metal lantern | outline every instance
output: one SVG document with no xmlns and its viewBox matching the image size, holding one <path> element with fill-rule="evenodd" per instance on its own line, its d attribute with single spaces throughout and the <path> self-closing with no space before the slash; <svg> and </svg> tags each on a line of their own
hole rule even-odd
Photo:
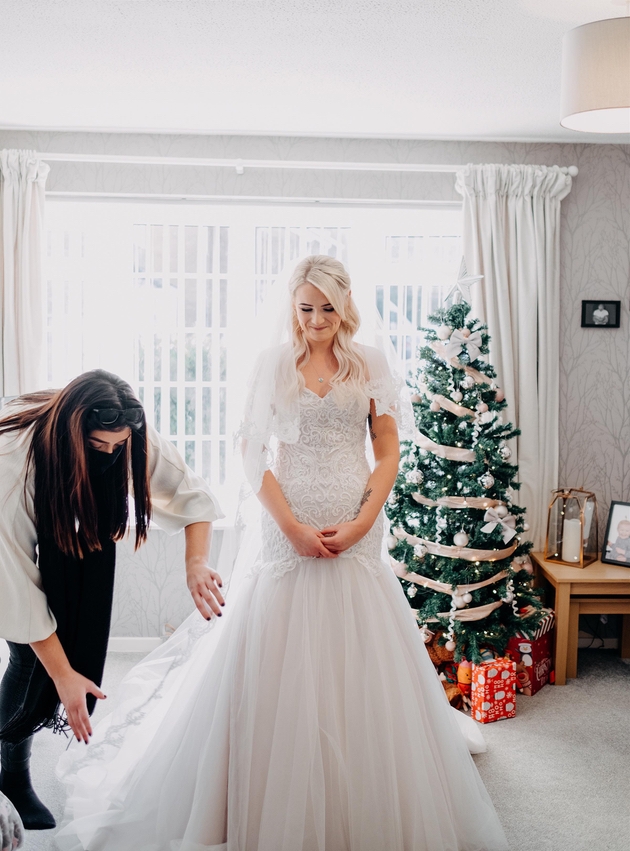
<svg viewBox="0 0 630 851">
<path fill-rule="evenodd" d="M 598 546 L 597 515 L 596 498 L 594 494 L 579 488 L 564 488 L 553 491 L 549 508 L 545 552 L 545 560 L 582 568 L 597 560 L 599 551 Z"/>
</svg>

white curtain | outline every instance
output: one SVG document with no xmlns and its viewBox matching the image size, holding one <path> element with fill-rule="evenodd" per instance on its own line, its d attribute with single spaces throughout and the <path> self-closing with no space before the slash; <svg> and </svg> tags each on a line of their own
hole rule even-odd
<svg viewBox="0 0 630 851">
<path fill-rule="evenodd" d="M 560 202 L 571 190 L 571 177 L 558 167 L 519 165 L 468 165 L 457 174 L 456 188 L 463 197 L 463 242 L 468 271 L 484 275 L 482 282 L 472 287 L 473 314 L 487 324 L 492 338 L 490 358 L 508 403 L 507 417 L 522 430 L 511 460 L 519 465 L 520 491 L 516 501 L 528 509 L 529 536 L 538 550 L 544 545 L 547 510 L 551 491 L 558 486 L 559 420 L 559 272 Z"/>
<path fill-rule="evenodd" d="M 44 321 L 44 297 L 42 277 L 42 242 L 45 193 L 45 183 L 50 168 L 33 151 L 1 150 L 0 156 L 0 335 L 2 344 L 0 354 L 0 396 L 14 396 L 41 388 L 43 384 L 42 360 L 45 329 Z"/>
</svg>

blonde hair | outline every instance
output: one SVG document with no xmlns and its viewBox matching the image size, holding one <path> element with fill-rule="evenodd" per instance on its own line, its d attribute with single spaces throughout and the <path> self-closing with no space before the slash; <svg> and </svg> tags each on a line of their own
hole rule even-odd
<svg viewBox="0 0 630 851">
<path fill-rule="evenodd" d="M 292 303 L 291 325 L 293 349 L 300 387 L 304 388 L 304 380 L 301 370 L 310 360 L 310 348 L 299 323 L 295 309 L 296 290 L 302 285 L 307 283 L 316 287 L 327 299 L 341 319 L 341 323 L 333 340 L 333 352 L 338 364 L 338 370 L 329 382 L 333 390 L 339 390 L 342 386 L 350 390 L 361 392 L 367 376 L 367 364 L 357 345 L 352 341 L 360 326 L 360 315 L 350 293 L 351 285 L 350 277 L 342 263 L 335 259 L 326 255 L 311 255 L 298 263 L 289 278 L 289 291 Z"/>
</svg>

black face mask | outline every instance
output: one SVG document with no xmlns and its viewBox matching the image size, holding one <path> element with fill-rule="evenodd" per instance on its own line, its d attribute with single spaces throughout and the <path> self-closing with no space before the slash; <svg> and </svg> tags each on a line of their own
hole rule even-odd
<svg viewBox="0 0 630 851">
<path fill-rule="evenodd" d="M 119 446 L 111 453 L 103 452 L 88 446 L 88 466 L 90 475 L 100 475 L 112 467 L 121 455 L 125 446 Z"/>
</svg>

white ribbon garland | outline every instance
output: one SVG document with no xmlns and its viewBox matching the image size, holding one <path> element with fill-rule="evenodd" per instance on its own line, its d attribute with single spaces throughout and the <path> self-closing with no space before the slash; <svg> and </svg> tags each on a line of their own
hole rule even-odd
<svg viewBox="0 0 630 851">
<path fill-rule="evenodd" d="M 516 534 L 515 525 L 516 527 L 516 517 L 509 514 L 501 518 L 494 508 L 488 508 L 484 516 L 485 525 L 480 530 L 489 535 L 499 525 L 503 527 L 503 541 L 507 544 Z"/>
<path fill-rule="evenodd" d="M 508 576 L 507 571 L 501 571 L 486 580 L 472 584 L 452 586 L 409 571 L 407 565 L 390 557 L 390 561 L 395 574 L 406 581 L 411 582 L 426 587 L 441 593 L 457 596 L 462 596 L 466 593 L 470 593 L 481 588 L 494 584 Z"/>
<path fill-rule="evenodd" d="M 392 530 L 392 534 L 400 540 L 405 540 L 412 545 L 423 544 L 431 554 L 471 561 L 496 561 L 509 557 L 517 549 L 517 542 L 505 549 L 499 550 L 490 549 L 484 550 L 439 544 L 417 536 L 411 535 L 399 526 Z"/>
</svg>

